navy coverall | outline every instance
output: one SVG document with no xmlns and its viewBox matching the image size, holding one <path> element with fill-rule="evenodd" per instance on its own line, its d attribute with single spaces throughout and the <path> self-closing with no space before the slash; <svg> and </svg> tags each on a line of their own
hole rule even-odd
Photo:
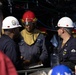
<svg viewBox="0 0 76 75">
<path fill-rule="evenodd" d="M 6 54 L 11 60 L 14 64 L 15 65 L 16 65 L 17 59 L 17 54 L 16 50 L 18 50 L 16 45 L 14 41 L 8 36 L 4 34 L 3 34 L 0 39 L 0 50 Z"/>
<path fill-rule="evenodd" d="M 33 64 L 38 62 L 41 61 L 44 63 L 48 61 L 46 61 L 48 57 L 48 55 L 47 50 L 45 44 L 45 36 L 43 34 L 39 34 L 39 35 L 34 43 L 35 44 L 30 45 L 26 44 L 26 41 L 25 43 L 23 39 L 19 44 L 21 55 L 22 56 L 24 57 L 24 60 L 30 60 L 31 63 L 29 64 Z M 47 64 L 46 63 L 46 65 L 47 65 Z"/>
<path fill-rule="evenodd" d="M 76 64 L 76 38 L 72 37 L 70 37 L 70 38 L 61 49 L 62 41 L 60 44 L 58 48 L 59 57 L 60 61 L 60 63 L 66 65 L 73 70 L 76 68 L 74 68 Z"/>
</svg>

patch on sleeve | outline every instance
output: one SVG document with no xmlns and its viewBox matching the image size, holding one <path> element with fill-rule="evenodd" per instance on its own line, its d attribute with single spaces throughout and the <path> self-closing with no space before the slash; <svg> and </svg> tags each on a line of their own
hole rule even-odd
<svg viewBox="0 0 76 75">
<path fill-rule="evenodd" d="M 72 49 L 71 52 L 76 52 L 76 50 L 74 49 Z"/>
</svg>

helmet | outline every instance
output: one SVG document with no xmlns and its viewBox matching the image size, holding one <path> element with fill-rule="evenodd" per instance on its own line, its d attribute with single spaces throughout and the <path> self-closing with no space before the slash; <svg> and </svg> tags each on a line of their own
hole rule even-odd
<svg viewBox="0 0 76 75">
<path fill-rule="evenodd" d="M 54 67 L 52 67 L 54 68 L 50 70 L 48 74 L 49 75 L 73 75 L 71 69 L 64 65 L 58 65 Z"/>
<path fill-rule="evenodd" d="M 68 17 L 62 17 L 58 22 L 57 27 L 62 27 L 73 28 L 74 26 L 74 24 L 72 20 Z"/>
<path fill-rule="evenodd" d="M 23 24 L 25 21 L 26 23 L 29 22 L 36 22 L 37 20 L 34 13 L 31 11 L 30 10 L 26 11 L 23 15 L 22 20 Z"/>
<path fill-rule="evenodd" d="M 20 25 L 18 20 L 14 17 L 13 16 L 9 16 L 5 18 L 2 23 L 2 29 L 10 29 L 20 27 L 22 26 Z"/>
</svg>

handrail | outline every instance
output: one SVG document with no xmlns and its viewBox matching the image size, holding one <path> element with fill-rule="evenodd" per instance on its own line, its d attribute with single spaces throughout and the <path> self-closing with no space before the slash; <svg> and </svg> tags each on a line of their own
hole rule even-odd
<svg viewBox="0 0 76 75">
<path fill-rule="evenodd" d="M 47 70 L 47 69 L 50 70 L 52 68 L 37 68 L 39 69 L 36 68 L 34 69 L 22 70 L 17 71 L 19 74 L 24 73 L 24 75 L 27 75 L 27 73 L 36 71 Z"/>
</svg>

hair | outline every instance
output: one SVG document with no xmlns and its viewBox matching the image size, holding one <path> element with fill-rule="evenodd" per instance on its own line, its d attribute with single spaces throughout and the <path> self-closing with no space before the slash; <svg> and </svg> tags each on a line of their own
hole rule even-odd
<svg viewBox="0 0 76 75">
<path fill-rule="evenodd" d="M 71 35 L 72 33 L 72 28 L 63 28 Z"/>
</svg>

